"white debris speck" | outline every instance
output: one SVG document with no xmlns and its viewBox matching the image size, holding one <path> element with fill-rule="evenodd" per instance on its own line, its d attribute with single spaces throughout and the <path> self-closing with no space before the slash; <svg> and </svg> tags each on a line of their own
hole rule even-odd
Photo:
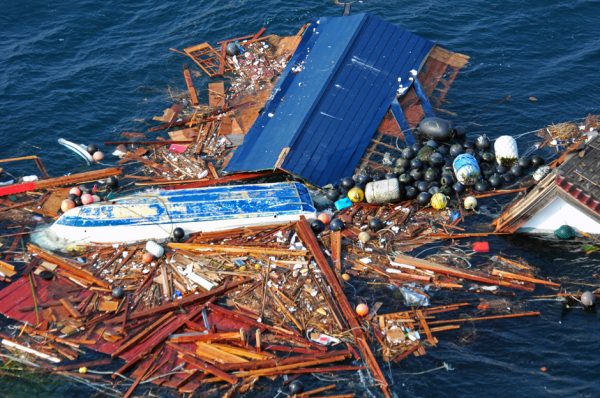
<svg viewBox="0 0 600 398">
<path fill-rule="evenodd" d="M 275 117 L 274 116 L 274 114 L 270 112 L 269 114 L 268 112 L 268 117 L 271 118 Z"/>
</svg>

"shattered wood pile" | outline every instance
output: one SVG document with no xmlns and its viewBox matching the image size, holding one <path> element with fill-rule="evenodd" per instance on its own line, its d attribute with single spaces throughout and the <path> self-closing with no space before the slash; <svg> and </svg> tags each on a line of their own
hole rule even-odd
<svg viewBox="0 0 600 398">
<path fill-rule="evenodd" d="M 183 70 L 189 97 L 153 119 L 160 123 L 144 132 L 124 132 L 121 137 L 140 139 L 105 143 L 117 147 L 118 166 L 51 178 L 37 157 L 9 159 L 5 161 L 35 160 L 43 179 L 0 186 L 1 245 L 0 276 L 7 285 L 0 291 L 0 312 L 20 323 L 11 335 L 2 335 L 7 361 L 21 361 L 38 370 L 80 379 L 107 393 L 132 396 L 139 386 L 151 383 L 185 393 L 207 396 L 252 395 L 272 384 L 277 376 L 285 376 L 290 388 L 308 374 L 333 373 L 349 378 L 357 371 L 368 375 L 366 388 L 377 388 L 388 398 L 397 387 L 388 383 L 378 360 L 396 363 L 439 344 L 439 334 L 459 329 L 464 322 L 535 316 L 537 311 L 508 311 L 517 307 L 506 298 L 496 299 L 488 296 L 514 297 L 543 289 L 559 290 L 560 284 L 535 275 L 539 271 L 526 263 L 498 255 L 489 257 L 482 238 L 495 233 L 488 228 L 470 231 L 463 221 L 474 212 L 462 205 L 458 192 L 447 207 L 436 209 L 407 197 L 393 203 L 371 204 L 359 200 L 337 210 L 330 199 L 321 224 L 305 219 L 285 225 L 200 232 L 173 239 L 162 246 L 165 252 L 153 257 L 143 243 L 88 246 L 70 254 L 56 254 L 28 242 L 27 237 L 41 221 L 56 219 L 72 187 L 89 184 L 77 189 L 104 201 L 136 187 L 191 188 L 238 182 L 291 178 L 273 171 L 222 176 L 221 171 L 271 94 L 274 84 L 302 37 L 305 27 L 292 37 L 262 36 L 264 28 L 255 34 L 222 42 L 215 48 L 206 43 L 183 50 L 209 76 L 230 76 L 231 82 L 214 81 L 208 84 L 208 104 L 201 104 L 189 67 Z M 436 48 L 421 77 L 428 95 L 438 91 L 434 105 L 439 108 L 450 84 L 467 59 Z M 403 137 L 394 120 L 374 142 L 362 165 L 381 173 L 395 171 L 395 162 L 381 159 L 401 157 L 396 138 Z M 372 303 L 366 313 L 356 307 L 366 302 L 349 288 L 366 283 L 389 286 L 402 294 L 402 300 Z M 355 394 L 345 383 L 333 383 L 295 395 L 307 397 L 334 390 L 346 398 Z M 412 127 L 424 116 L 420 105 L 409 96 L 404 102 Z M 434 242 L 448 245 L 426 257 L 406 254 Z M 523 191 L 519 188 L 472 193 L 481 199 Z M 447 299 L 430 307 L 438 289 L 457 294 L 458 302 Z M 469 251 L 458 248 L 457 241 L 470 238 L 478 239 Z M 227 55 L 229 44 L 243 45 L 244 55 Z M 90 361 L 87 348 L 107 355 Z M 121 174 L 119 188 L 113 177 Z"/>
</svg>

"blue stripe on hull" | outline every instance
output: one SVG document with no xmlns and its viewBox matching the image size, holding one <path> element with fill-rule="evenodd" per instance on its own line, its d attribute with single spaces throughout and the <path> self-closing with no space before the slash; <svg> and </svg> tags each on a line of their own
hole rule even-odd
<svg viewBox="0 0 600 398">
<path fill-rule="evenodd" d="M 182 223 L 236 219 L 290 215 L 315 211 L 309 192 L 304 185 L 297 183 L 276 183 L 266 184 L 214 187 L 138 194 L 116 200 L 109 204 L 102 203 L 81 207 L 65 213 L 55 224 L 79 227 L 94 227 Z"/>
</svg>

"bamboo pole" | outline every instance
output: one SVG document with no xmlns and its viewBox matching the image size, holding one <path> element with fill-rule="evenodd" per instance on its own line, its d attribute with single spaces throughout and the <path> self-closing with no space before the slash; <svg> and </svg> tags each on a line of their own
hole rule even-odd
<svg viewBox="0 0 600 398">
<path fill-rule="evenodd" d="M 541 312 L 535 311 L 530 312 L 518 313 L 513 314 L 499 315 L 487 316 L 467 318 L 461 318 L 445 320 L 441 320 L 429 322 L 429 325 L 436 325 L 450 323 L 461 323 L 475 321 L 480 321 L 502 319 L 517 318 L 522 317 L 535 316 L 539 316 Z"/>
</svg>

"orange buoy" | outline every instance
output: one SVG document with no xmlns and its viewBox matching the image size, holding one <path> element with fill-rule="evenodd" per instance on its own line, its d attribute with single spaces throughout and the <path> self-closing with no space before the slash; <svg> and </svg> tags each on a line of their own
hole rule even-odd
<svg viewBox="0 0 600 398">
<path fill-rule="evenodd" d="M 81 195 L 81 191 L 78 187 L 74 187 L 69 190 L 69 194 L 73 194 L 77 196 L 79 196 Z"/>
<path fill-rule="evenodd" d="M 367 316 L 369 312 L 369 308 L 366 304 L 362 303 L 357 305 L 355 310 L 358 316 L 363 317 Z"/>
<path fill-rule="evenodd" d="M 63 213 L 75 207 L 76 207 L 76 205 L 74 201 L 70 199 L 64 199 L 61 203 L 61 210 Z"/>
<path fill-rule="evenodd" d="M 94 201 L 93 196 L 90 194 L 86 194 L 88 193 L 81 195 L 81 200 L 83 205 L 85 205 L 92 204 Z"/>
<path fill-rule="evenodd" d="M 142 257 L 142 261 L 147 264 L 151 263 L 154 259 L 154 257 L 151 253 L 145 252 Z"/>
<path fill-rule="evenodd" d="M 319 220 L 324 224 L 327 225 L 331 220 L 331 218 L 329 214 L 324 212 L 322 213 L 320 213 L 317 218 Z"/>
<path fill-rule="evenodd" d="M 349 281 L 351 278 L 349 274 L 345 273 L 342 274 L 342 279 L 345 281 Z"/>
</svg>

